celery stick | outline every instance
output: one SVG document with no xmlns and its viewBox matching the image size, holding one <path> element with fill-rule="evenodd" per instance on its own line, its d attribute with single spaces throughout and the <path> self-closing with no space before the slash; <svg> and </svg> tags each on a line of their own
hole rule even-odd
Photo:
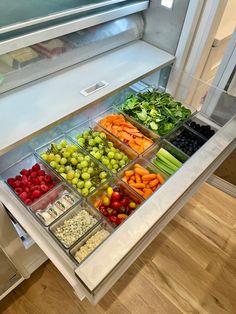
<svg viewBox="0 0 236 314">
<path fill-rule="evenodd" d="M 174 174 L 175 171 L 170 168 L 160 161 L 156 160 L 155 159 L 154 164 L 159 167 L 162 171 L 170 175 Z"/>
<path fill-rule="evenodd" d="M 182 166 L 182 163 L 166 150 L 163 148 L 162 148 L 157 152 L 156 156 L 157 154 L 157 157 L 162 156 L 168 160 L 177 167 L 178 167 L 178 168 Z"/>
<path fill-rule="evenodd" d="M 167 159 L 161 155 L 160 154 L 157 158 L 157 160 L 159 160 L 166 164 L 166 166 L 167 166 L 175 171 L 176 171 L 180 168 L 178 167 Z"/>
</svg>

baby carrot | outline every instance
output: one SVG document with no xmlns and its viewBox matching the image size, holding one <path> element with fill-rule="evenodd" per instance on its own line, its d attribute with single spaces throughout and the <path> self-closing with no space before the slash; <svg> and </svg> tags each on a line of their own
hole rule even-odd
<svg viewBox="0 0 236 314">
<path fill-rule="evenodd" d="M 149 174 L 149 171 L 143 168 L 137 167 L 134 169 L 135 173 L 140 174 L 138 175 L 142 176 L 146 174 Z"/>
<path fill-rule="evenodd" d="M 145 188 L 145 184 L 141 183 L 131 183 L 130 186 L 136 188 L 140 189 Z"/>
<path fill-rule="evenodd" d="M 144 191 L 144 195 L 143 196 L 145 199 L 149 197 L 153 192 L 151 189 L 145 188 L 142 190 Z"/>
<path fill-rule="evenodd" d="M 142 196 L 144 195 L 144 192 L 142 190 L 132 187 L 136 192 Z"/>
<path fill-rule="evenodd" d="M 128 182 L 129 186 L 130 184 L 134 184 L 135 182 L 133 180 L 129 180 Z"/>
<path fill-rule="evenodd" d="M 157 176 L 156 174 L 158 181 L 159 179 L 160 184 L 163 184 L 165 181 L 163 177 L 158 173 Z"/>
<path fill-rule="evenodd" d="M 141 183 L 141 176 L 137 173 L 135 173 L 135 177 L 136 183 Z"/>
<path fill-rule="evenodd" d="M 150 181 L 156 179 L 156 174 L 147 174 L 142 176 L 142 180 L 146 181 Z"/>
<path fill-rule="evenodd" d="M 134 181 L 135 181 L 135 175 L 133 175 L 129 178 Z"/>
<path fill-rule="evenodd" d="M 150 182 L 149 184 L 151 188 L 155 186 L 159 183 L 159 180 L 157 179 L 155 179 L 151 181 Z"/>
<path fill-rule="evenodd" d="M 134 165 L 134 168 L 139 167 L 143 168 L 142 167 L 141 165 L 137 163 L 137 164 Z"/>
<path fill-rule="evenodd" d="M 128 177 L 132 176 L 134 173 L 134 171 L 132 170 L 129 170 L 125 171 L 125 176 Z"/>
</svg>

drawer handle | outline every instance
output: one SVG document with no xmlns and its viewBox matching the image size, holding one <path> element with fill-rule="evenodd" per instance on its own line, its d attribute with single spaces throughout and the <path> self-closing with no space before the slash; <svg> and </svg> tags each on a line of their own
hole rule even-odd
<svg viewBox="0 0 236 314">
<path fill-rule="evenodd" d="M 97 91 L 107 86 L 110 83 L 105 82 L 107 81 L 101 80 L 103 81 L 100 81 L 90 86 L 85 89 L 80 91 L 81 94 L 85 96 L 88 96 Z"/>
</svg>

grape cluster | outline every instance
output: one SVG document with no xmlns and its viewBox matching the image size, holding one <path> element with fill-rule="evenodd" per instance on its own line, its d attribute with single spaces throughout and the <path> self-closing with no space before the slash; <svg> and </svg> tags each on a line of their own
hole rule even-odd
<svg viewBox="0 0 236 314">
<path fill-rule="evenodd" d="M 106 134 L 103 132 L 98 132 L 91 130 L 86 130 L 81 134 L 77 134 L 75 137 L 79 145 L 84 148 L 93 156 L 97 159 L 106 167 L 114 173 L 115 173 L 129 162 L 129 158 L 122 151 L 117 148 L 115 148 L 112 142 L 107 140 Z"/>
<path fill-rule="evenodd" d="M 93 191 L 97 186 L 106 181 L 108 177 L 108 173 L 95 163 L 90 156 L 84 155 L 76 145 L 72 144 L 68 144 L 66 140 L 62 140 L 59 144 L 52 143 L 49 149 L 45 152 L 41 154 L 41 158 L 47 162 L 53 168 L 77 190 L 81 194 L 86 197 L 89 193 Z"/>
</svg>

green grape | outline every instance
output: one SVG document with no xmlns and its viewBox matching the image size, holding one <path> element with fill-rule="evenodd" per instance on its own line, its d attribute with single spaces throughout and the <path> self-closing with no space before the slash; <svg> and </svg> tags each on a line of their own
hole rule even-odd
<svg viewBox="0 0 236 314">
<path fill-rule="evenodd" d="M 97 159 L 100 160 L 102 156 L 100 152 L 96 152 L 93 156 Z"/>
<path fill-rule="evenodd" d="M 78 187 L 74 184 L 71 185 L 75 188 L 76 188 Z"/>
<path fill-rule="evenodd" d="M 82 173 L 84 173 L 88 171 L 88 167 L 86 167 L 82 169 Z"/>
<path fill-rule="evenodd" d="M 90 153 L 93 157 L 97 158 L 95 156 L 97 153 L 94 151 L 91 151 Z"/>
<path fill-rule="evenodd" d="M 117 163 L 118 162 L 114 159 L 111 159 L 110 164 L 113 165 Z"/>
<path fill-rule="evenodd" d="M 111 146 L 110 151 L 116 153 L 117 149 L 116 151 L 116 148 L 112 147 Z"/>
<path fill-rule="evenodd" d="M 58 164 L 54 161 L 52 161 L 51 160 L 50 165 L 52 168 L 56 168 Z"/>
<path fill-rule="evenodd" d="M 71 184 L 72 184 L 71 181 L 72 180 L 67 179 L 67 182 Z"/>
<path fill-rule="evenodd" d="M 119 169 L 119 165 L 118 164 L 114 164 L 112 167 L 113 169 L 118 170 Z"/>
<path fill-rule="evenodd" d="M 103 179 L 107 177 L 107 173 L 104 171 L 102 171 L 99 175 L 100 179 Z"/>
<path fill-rule="evenodd" d="M 47 158 L 47 162 L 49 162 L 49 163 L 54 160 L 55 155 L 52 153 L 50 153 Z"/>
<path fill-rule="evenodd" d="M 106 178 L 105 178 L 101 180 L 101 183 L 104 183 L 106 180 Z"/>
<path fill-rule="evenodd" d="M 90 178 L 90 174 L 86 172 L 84 174 L 83 172 L 81 176 L 84 180 L 88 180 Z"/>
<path fill-rule="evenodd" d="M 95 152 L 99 152 L 99 151 L 98 147 L 93 147 L 92 151 L 93 150 Z"/>
<path fill-rule="evenodd" d="M 87 171 L 89 174 L 93 174 L 94 171 L 92 167 L 89 167 Z"/>
<path fill-rule="evenodd" d="M 70 152 L 69 151 L 65 151 L 62 153 L 63 157 L 68 158 L 70 156 Z"/>
<path fill-rule="evenodd" d="M 108 158 L 111 159 L 113 159 L 115 155 L 114 152 L 109 152 L 108 154 Z"/>
<path fill-rule="evenodd" d="M 43 153 L 42 155 L 41 153 L 41 158 L 46 161 L 47 161 L 48 157 L 49 156 L 45 153 Z"/>
<path fill-rule="evenodd" d="M 107 136 L 106 135 L 104 132 L 100 132 L 100 134 L 99 134 L 102 139 L 106 139 Z"/>
<path fill-rule="evenodd" d="M 72 170 L 70 170 L 67 174 L 67 178 L 68 180 L 72 180 L 74 178 L 75 172 Z"/>
<path fill-rule="evenodd" d="M 104 157 L 105 158 L 101 158 L 103 159 L 101 160 L 104 165 L 107 166 L 109 163 L 109 159 L 108 159 Z"/>
<path fill-rule="evenodd" d="M 60 166 L 60 168 L 58 170 L 59 173 L 61 173 L 65 172 L 65 168 L 62 166 Z"/>
<path fill-rule="evenodd" d="M 116 173 L 118 171 L 115 169 L 111 169 L 112 173 Z"/>
<path fill-rule="evenodd" d="M 106 167 L 110 170 L 112 170 L 112 165 L 110 164 Z"/>
<path fill-rule="evenodd" d="M 75 175 L 74 173 L 75 178 L 80 178 L 81 175 L 80 172 L 75 172 Z"/>
<path fill-rule="evenodd" d="M 72 180 L 72 184 L 75 185 L 77 185 L 78 181 L 78 178 L 74 177 Z"/>
<path fill-rule="evenodd" d="M 77 165 L 78 164 L 78 160 L 76 158 L 72 157 L 70 161 L 72 165 Z"/>
<path fill-rule="evenodd" d="M 65 165 L 67 163 L 67 159 L 63 157 L 62 159 L 61 157 L 60 163 L 61 165 Z"/>
<path fill-rule="evenodd" d="M 115 159 L 117 160 L 121 160 L 122 159 L 122 155 L 119 153 L 115 153 Z"/>
<path fill-rule="evenodd" d="M 79 138 L 77 141 L 77 142 L 80 146 L 84 147 L 85 143 L 85 139 L 83 138 Z"/>
<path fill-rule="evenodd" d="M 129 159 L 128 156 L 125 155 L 124 158 L 123 158 L 126 163 L 128 163 Z"/>
<path fill-rule="evenodd" d="M 83 161 L 84 159 L 84 157 L 79 155 L 78 155 L 77 159 L 79 163 Z"/>
<path fill-rule="evenodd" d="M 122 168 L 125 164 L 126 166 L 126 163 L 124 159 L 123 159 L 119 161 L 119 164 Z"/>
<path fill-rule="evenodd" d="M 62 173 L 60 174 L 65 180 L 67 177 L 66 173 Z"/>
<path fill-rule="evenodd" d="M 96 136 L 94 140 L 95 140 L 95 143 L 99 144 L 103 141 L 102 140 L 99 136 Z"/>
<path fill-rule="evenodd" d="M 81 168 L 85 168 L 88 167 L 88 162 L 85 160 L 80 163 Z"/>
<path fill-rule="evenodd" d="M 93 139 L 90 139 L 88 143 L 89 146 L 93 146 L 97 144 L 96 143 Z"/>
<path fill-rule="evenodd" d="M 95 187 L 93 185 L 89 190 L 90 194 L 94 189 L 95 191 Z"/>
<path fill-rule="evenodd" d="M 65 148 L 67 145 L 67 141 L 66 140 L 62 140 L 59 145 L 63 148 Z"/>
<path fill-rule="evenodd" d="M 58 154 L 57 153 L 54 157 L 54 159 L 58 164 L 60 162 L 61 158 L 62 157 Z"/>
<path fill-rule="evenodd" d="M 72 170 L 72 166 L 68 165 L 65 167 L 65 169 L 67 173 L 71 170 Z"/>
<path fill-rule="evenodd" d="M 77 190 L 81 195 L 82 191 L 80 188 L 77 188 Z"/>
<path fill-rule="evenodd" d="M 72 144 L 68 149 L 71 153 L 72 154 L 77 151 L 78 151 L 78 147 L 74 144 Z"/>
<path fill-rule="evenodd" d="M 84 181 L 80 181 L 77 183 L 77 187 L 81 189 L 84 187 Z"/>
<path fill-rule="evenodd" d="M 90 131 L 89 130 L 85 130 L 87 131 L 84 131 L 82 136 L 85 138 L 86 138 L 90 135 Z"/>
<path fill-rule="evenodd" d="M 112 148 L 114 145 L 111 141 L 108 141 L 108 147 Z"/>
<path fill-rule="evenodd" d="M 92 182 L 90 181 L 86 181 L 84 185 L 85 188 L 90 189 L 92 185 Z"/>
<path fill-rule="evenodd" d="M 87 156 L 84 157 L 84 160 L 88 162 L 91 160 L 91 157 L 87 155 Z"/>
<path fill-rule="evenodd" d="M 77 160 L 78 156 L 78 154 L 79 153 L 75 152 L 73 153 L 72 153 L 71 157 L 74 158 L 76 158 Z"/>
<path fill-rule="evenodd" d="M 84 188 L 83 187 L 82 192 L 81 194 L 84 196 L 86 196 L 90 193 L 89 192 L 88 188 Z"/>
<path fill-rule="evenodd" d="M 77 139 L 82 138 L 82 134 L 78 134 L 74 137 Z"/>
</svg>

